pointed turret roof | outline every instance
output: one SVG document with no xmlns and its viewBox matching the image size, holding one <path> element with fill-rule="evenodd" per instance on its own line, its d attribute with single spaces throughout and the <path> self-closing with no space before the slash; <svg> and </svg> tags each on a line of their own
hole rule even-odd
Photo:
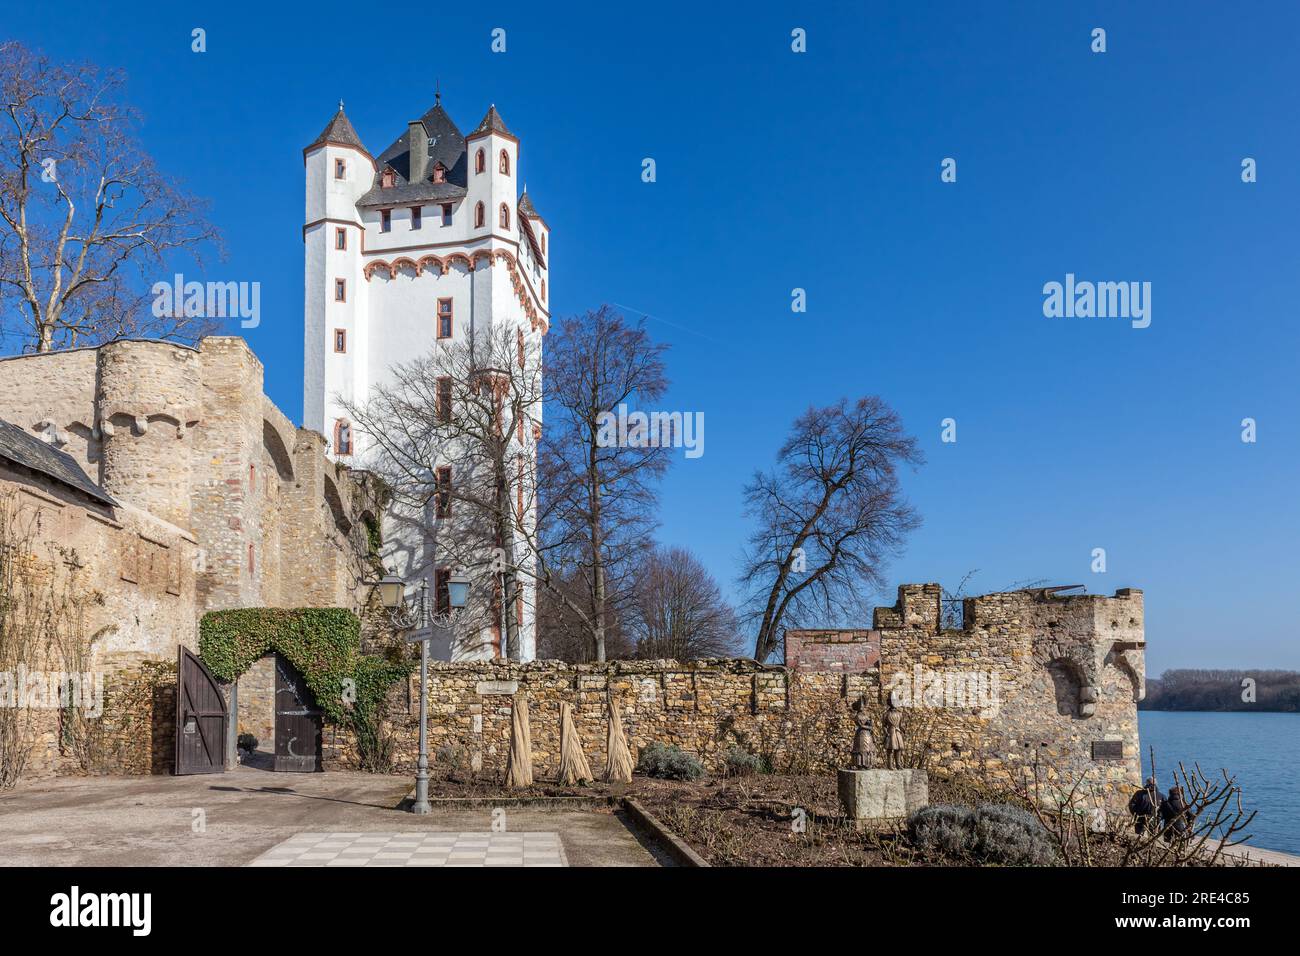
<svg viewBox="0 0 1300 956">
<path fill-rule="evenodd" d="M 307 148 L 309 150 L 317 146 L 329 143 L 354 147 L 363 152 L 367 152 L 358 135 L 347 117 L 340 101 L 340 107 L 338 111 L 323 130 Z"/>
<path fill-rule="evenodd" d="M 525 186 L 524 191 L 518 203 L 518 212 L 522 215 L 534 218 L 541 218 L 534 208 L 530 197 Z"/>
<path fill-rule="evenodd" d="M 491 133 L 498 133 L 515 138 L 509 130 L 493 104 L 489 108 L 483 119 L 467 139 Z"/>
</svg>

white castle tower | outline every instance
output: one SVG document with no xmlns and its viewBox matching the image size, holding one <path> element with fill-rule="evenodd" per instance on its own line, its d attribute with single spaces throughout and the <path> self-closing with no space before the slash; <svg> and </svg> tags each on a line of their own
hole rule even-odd
<svg viewBox="0 0 1300 956">
<path fill-rule="evenodd" d="M 519 143 L 493 106 L 470 134 L 465 137 L 438 102 L 375 158 L 367 151 L 341 108 L 305 152 L 304 424 L 329 438 L 333 457 L 359 468 L 366 468 L 365 435 L 353 432 L 342 402 L 365 404 L 372 388 L 390 383 L 392 366 L 502 323 L 517 330 L 536 357 L 549 322 L 548 273 L 549 228 L 518 185 Z M 384 562 L 408 582 L 423 576 L 436 596 L 443 575 L 452 573 L 430 527 L 388 515 L 384 523 Z M 521 623 L 516 657 L 526 661 L 535 658 L 535 584 L 527 573 L 515 608 L 501 608 L 502 622 L 477 634 L 461 635 L 455 646 L 434 644 L 434 656 L 449 660 L 507 655 L 503 614 L 513 613 Z M 446 466 L 455 468 L 455 449 L 447 449 Z M 525 481 L 535 488 L 535 465 Z"/>
</svg>

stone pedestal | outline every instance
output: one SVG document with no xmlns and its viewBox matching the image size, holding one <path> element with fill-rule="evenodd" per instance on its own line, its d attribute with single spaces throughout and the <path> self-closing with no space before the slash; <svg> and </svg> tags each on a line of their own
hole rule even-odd
<svg viewBox="0 0 1300 956">
<path fill-rule="evenodd" d="M 870 770 L 842 769 L 838 772 L 838 794 L 846 814 L 858 829 L 873 828 L 888 828 L 902 825 L 912 813 L 928 805 L 928 773 L 923 769 L 874 769 Z"/>
</svg>

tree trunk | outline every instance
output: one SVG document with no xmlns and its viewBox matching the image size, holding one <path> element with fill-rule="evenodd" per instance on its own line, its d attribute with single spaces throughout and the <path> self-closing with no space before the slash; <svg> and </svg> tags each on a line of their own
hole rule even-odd
<svg viewBox="0 0 1300 956">
<path fill-rule="evenodd" d="M 592 601 L 593 637 L 596 662 L 605 662 L 606 596 L 605 564 L 603 558 L 603 535 L 599 475 L 593 470 L 589 477 L 591 484 L 591 533 L 593 568 L 594 576 Z"/>
</svg>

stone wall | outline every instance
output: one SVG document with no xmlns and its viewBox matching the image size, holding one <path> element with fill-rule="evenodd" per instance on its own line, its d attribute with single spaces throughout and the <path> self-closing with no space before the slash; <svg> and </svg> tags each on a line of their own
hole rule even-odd
<svg viewBox="0 0 1300 956">
<path fill-rule="evenodd" d="M 173 726 L 159 719 L 172 702 L 153 701 L 154 690 L 140 667 L 151 660 L 173 669 L 179 643 L 197 652 L 197 621 L 207 610 L 254 606 L 359 608 L 366 590 L 361 581 L 375 578 L 365 522 L 379 512 L 375 480 L 328 460 L 324 437 L 293 425 L 263 394 L 263 366 L 241 337 L 203 338 L 198 348 L 154 341 L 121 341 L 94 348 L 0 358 L 0 417 L 67 452 L 118 504 L 100 502 L 50 478 L 0 459 L 0 496 L 11 493 L 25 523 L 33 527 L 32 555 L 46 577 L 83 596 L 83 631 L 89 652 L 85 665 L 103 676 L 106 693 L 102 767 L 144 772 L 170 766 Z M 57 710 L 36 715 L 39 740 L 25 778 L 86 769 L 70 750 Z M 21 662 L 29 671 L 74 669 L 48 648 L 38 658 Z M 149 717 L 141 716 L 146 702 L 127 687 L 133 681 L 148 699 Z"/>
<path fill-rule="evenodd" d="M 602 664 L 471 662 L 430 665 L 430 751 L 436 760 L 455 760 L 495 777 L 503 777 L 508 755 L 511 706 L 516 693 L 529 697 L 535 771 L 542 780 L 558 772 L 558 705 L 572 702 L 585 751 L 595 769 L 605 762 L 606 695 L 616 699 L 633 753 L 652 741 L 671 743 L 698 756 L 710 770 L 722 770 L 727 750 L 735 745 L 761 756 L 778 772 L 828 772 L 846 761 L 853 733 L 850 705 L 864 695 L 878 720 L 891 691 L 897 690 L 909 743 L 905 758 L 938 774 L 974 773 L 996 780 L 1026 782 L 1036 770 L 1047 785 L 1086 778 L 1084 789 L 1103 798 L 1122 798 L 1140 774 L 1135 702 L 1142 693 L 1142 593 L 1134 590 L 1061 598 L 1039 590 L 987 595 L 967 601 L 963 630 L 941 630 L 939 586 L 903 585 L 896 606 L 877 610 L 873 631 L 797 633 L 793 642 L 799 667 L 765 666 L 749 660 L 613 662 Z M 389 698 L 399 769 L 410 771 L 418 753 L 418 675 Z M 346 732 L 327 729 L 327 766 L 355 766 L 355 750 Z M 851 649 L 851 653 L 828 653 L 819 667 L 807 649 L 827 643 Z M 843 660 L 866 654 L 879 658 L 864 670 L 844 669 Z"/>
<path fill-rule="evenodd" d="M 785 663 L 787 667 L 799 670 L 853 672 L 864 671 L 877 664 L 880 656 L 879 635 L 877 631 L 849 629 L 815 630 L 793 630 L 786 630 L 784 637 Z"/>
</svg>

